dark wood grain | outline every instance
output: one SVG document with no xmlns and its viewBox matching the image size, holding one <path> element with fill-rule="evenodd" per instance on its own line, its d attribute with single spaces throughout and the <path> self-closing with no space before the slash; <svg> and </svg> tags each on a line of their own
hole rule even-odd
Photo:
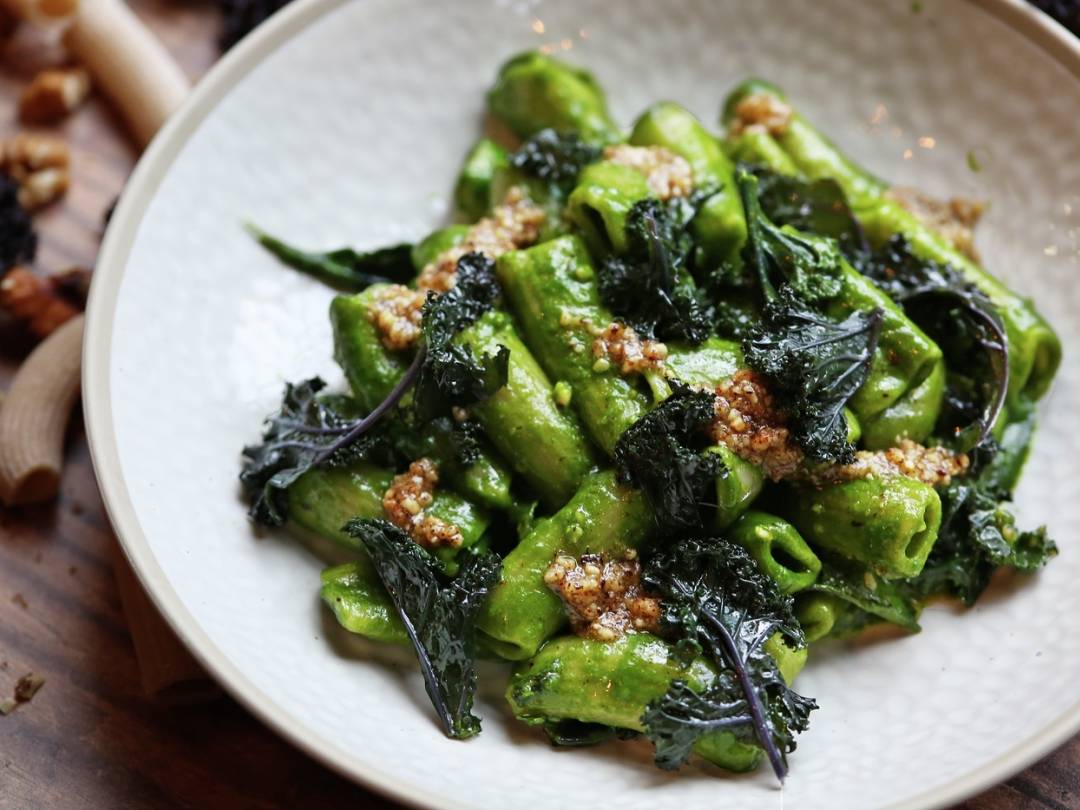
<svg viewBox="0 0 1080 810">
<path fill-rule="evenodd" d="M 80 419 L 76 416 L 59 503 L 50 506 L 0 511 L 0 698 L 10 694 L 15 681 L 28 671 L 43 674 L 47 682 L 32 702 L 0 721 L 0 808 L 7 808 L 288 807 L 338 806 L 391 807 L 328 771 L 284 743 L 231 700 L 180 709 L 162 707 L 142 697 L 136 662 L 112 574 L 112 536 L 94 481 Z M 75 185 L 63 203 L 37 216 L 42 239 L 38 265 L 43 271 L 94 263 L 103 213 L 119 191 L 136 157 L 108 107 L 96 98 L 61 128 L 74 151 Z M 1080 742 L 1078 738 L 1008 783 L 963 804 L 965 810 L 1080 807 Z M 192 77 L 201 74 L 216 57 L 217 16 L 212 4 L 133 0 L 132 5 L 160 36 Z M 0 385 L 6 384 L 29 345 L 11 326 L 0 323 Z M 0 131 L 15 130 L 14 101 L 24 79 L 10 65 L 0 72 Z"/>
</svg>

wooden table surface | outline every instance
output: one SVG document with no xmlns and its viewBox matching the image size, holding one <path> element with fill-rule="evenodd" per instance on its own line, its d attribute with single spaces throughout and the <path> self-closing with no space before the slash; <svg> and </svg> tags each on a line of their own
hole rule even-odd
<svg viewBox="0 0 1080 810">
<path fill-rule="evenodd" d="M 162 707 L 142 696 L 136 662 L 110 567 L 114 540 L 97 491 L 80 419 L 75 413 L 59 503 L 44 507 L 0 510 L 0 699 L 10 695 L 15 681 L 29 671 L 43 675 L 47 682 L 31 703 L 0 719 L 0 808 L 78 808 L 346 806 L 393 807 L 336 776 L 286 744 L 230 699 L 183 709 Z M 113 113 L 95 97 L 61 128 L 73 150 L 74 184 L 65 201 L 36 217 L 42 240 L 37 265 L 42 271 L 93 265 L 104 215 L 134 163 L 135 155 Z M 1080 807 L 1080 741 L 1079 737 L 1013 780 L 961 805 L 971 810 Z M 218 18 L 213 3 L 131 0 L 132 6 L 155 30 L 192 78 L 204 72 L 217 56 Z M 25 79 L 12 64 L 0 67 L 0 132 L 16 130 L 14 102 Z M 5 386 L 30 344 L 0 322 L 0 386 Z"/>
</svg>

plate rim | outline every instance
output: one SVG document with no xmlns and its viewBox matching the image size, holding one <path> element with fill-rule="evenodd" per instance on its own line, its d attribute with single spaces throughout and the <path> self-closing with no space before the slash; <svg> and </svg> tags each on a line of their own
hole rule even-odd
<svg viewBox="0 0 1080 810">
<path fill-rule="evenodd" d="M 118 542 L 144 590 L 167 623 L 201 665 L 229 695 L 282 738 L 333 771 L 388 798 L 414 807 L 464 810 L 468 807 L 431 791 L 396 783 L 389 775 L 306 728 L 256 686 L 210 638 L 184 604 L 161 568 L 140 524 L 123 478 L 112 415 L 110 368 L 113 325 L 121 280 L 146 210 L 179 153 L 206 118 L 239 82 L 291 39 L 350 0 L 295 0 L 229 51 L 205 74 L 139 159 L 121 195 L 102 242 L 87 304 L 82 355 L 82 401 L 87 440 L 101 497 Z M 888 806 L 888 810 L 946 807 L 1001 783 L 1053 751 L 1080 730 L 1080 699 L 1057 719 L 977 769 L 941 786 Z M 1022 0 L 963 0 L 994 17 L 1035 44 L 1080 82 L 1080 37 Z"/>
</svg>

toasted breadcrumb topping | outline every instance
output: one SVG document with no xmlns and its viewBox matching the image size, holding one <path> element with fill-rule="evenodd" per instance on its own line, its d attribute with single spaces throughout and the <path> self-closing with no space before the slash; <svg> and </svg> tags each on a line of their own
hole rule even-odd
<svg viewBox="0 0 1080 810">
<path fill-rule="evenodd" d="M 530 201 L 519 187 L 512 187 L 503 202 L 494 208 L 490 216 L 481 219 L 471 226 L 463 241 L 439 255 L 437 259 L 422 269 L 417 281 L 418 289 L 445 292 L 455 285 L 457 261 L 467 253 L 478 252 L 493 260 L 508 251 L 529 246 L 536 242 L 545 217 L 545 212 Z"/>
<path fill-rule="evenodd" d="M 632 146 L 625 143 L 606 147 L 602 156 L 607 160 L 634 169 L 645 177 L 650 192 L 661 200 L 667 200 L 676 197 L 688 196 L 693 191 L 693 178 L 691 166 L 684 158 L 661 146 Z"/>
<path fill-rule="evenodd" d="M 620 374 L 625 376 L 650 370 L 662 370 L 669 350 L 663 342 L 641 338 L 632 327 L 617 322 L 613 322 L 595 334 L 592 346 L 592 352 L 596 362 L 593 369 L 599 372 L 606 371 L 610 365 L 618 366 Z"/>
<path fill-rule="evenodd" d="M 734 110 L 735 116 L 729 127 L 731 133 L 737 135 L 747 131 L 764 132 L 776 136 L 782 135 L 786 132 L 793 114 L 792 108 L 779 98 L 767 93 L 760 93 L 747 96 L 738 102 Z"/>
<path fill-rule="evenodd" d="M 425 512 L 426 508 L 431 505 L 439 478 L 436 464 L 425 457 L 412 462 L 406 472 L 395 476 L 383 497 L 383 509 L 390 522 L 407 532 L 418 544 L 427 549 L 442 547 L 459 548 L 464 540 L 459 527 Z"/>
<path fill-rule="evenodd" d="M 368 318 L 374 325 L 384 346 L 391 351 L 400 351 L 412 347 L 419 338 L 421 331 L 422 309 L 427 293 L 397 284 L 392 284 L 377 289 L 372 294 L 372 299 L 366 313 Z"/>
<path fill-rule="evenodd" d="M 544 581 L 565 603 L 574 633 L 603 642 L 615 641 L 630 632 L 657 632 L 659 625 L 661 603 L 659 599 L 646 593 L 640 583 L 641 568 L 635 551 L 629 550 L 620 558 L 606 561 L 600 554 L 584 554 L 579 559 L 559 553 L 545 571 Z"/>
<path fill-rule="evenodd" d="M 710 436 L 718 444 L 724 445 L 741 458 L 759 466 L 773 482 L 789 477 L 798 471 L 803 455 L 800 449 L 796 446 L 784 419 L 762 377 L 753 371 L 742 369 L 716 387 L 715 418 L 710 429 Z"/>
<path fill-rule="evenodd" d="M 935 487 L 949 484 L 953 478 L 966 472 L 970 463 L 968 456 L 942 447 L 927 447 L 908 439 L 901 439 L 898 445 L 881 451 L 858 451 L 852 464 L 832 466 L 812 478 L 815 483 L 834 483 L 872 477 L 888 477 L 902 475 Z"/>
<path fill-rule="evenodd" d="M 985 210 L 985 202 L 962 197 L 941 200 L 909 187 L 894 187 L 886 191 L 886 196 L 894 200 L 910 212 L 923 224 L 935 231 L 960 251 L 976 262 L 981 261 L 974 243 L 974 230 Z"/>
</svg>

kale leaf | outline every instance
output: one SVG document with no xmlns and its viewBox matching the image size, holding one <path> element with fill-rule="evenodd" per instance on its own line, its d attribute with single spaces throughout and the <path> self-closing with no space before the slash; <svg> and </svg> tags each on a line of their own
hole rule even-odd
<svg viewBox="0 0 1080 810">
<path fill-rule="evenodd" d="M 35 256 L 38 242 L 31 217 L 19 201 L 19 184 L 6 174 L 0 174 L 0 278 L 16 264 L 32 262 Z"/>
<path fill-rule="evenodd" d="M 986 439 L 1004 404 L 1009 382 L 1008 343 L 1002 318 L 987 296 L 965 279 L 961 272 L 951 266 L 919 258 L 912 253 L 908 240 L 897 234 L 877 250 L 852 254 L 852 264 L 904 308 L 905 312 L 941 346 L 946 358 L 948 381 L 944 410 L 937 429 L 940 434 L 957 436 L 960 449 L 970 449 Z"/>
<path fill-rule="evenodd" d="M 904 587 L 879 578 L 864 568 L 849 561 L 840 559 L 823 559 L 822 569 L 816 581 L 807 588 L 807 592 L 818 592 L 836 597 L 871 617 L 889 622 L 912 632 L 917 632 L 921 629 L 918 623 L 919 608 Z"/>
<path fill-rule="evenodd" d="M 555 198 L 561 199 L 569 194 L 585 166 L 599 159 L 601 152 L 600 148 L 585 142 L 575 133 L 559 133 L 553 129 L 546 128 L 531 136 L 509 159 L 511 165 L 525 174 L 546 183 Z"/>
<path fill-rule="evenodd" d="M 460 739 L 476 735 L 480 730 L 480 719 L 471 713 L 476 688 L 474 619 L 489 591 L 500 580 L 501 562 L 496 554 L 468 555 L 455 579 L 447 579 L 438 560 L 419 546 L 400 529 L 387 521 L 375 519 L 353 519 L 344 527 L 345 531 L 362 542 L 370 555 L 380 579 L 391 598 L 417 655 L 427 692 L 447 736 Z"/>
<path fill-rule="evenodd" d="M 971 474 L 953 479 L 947 486 L 939 490 L 942 502 L 942 521 L 937 540 L 921 574 L 910 583 L 912 593 L 919 598 L 942 594 L 954 596 L 970 606 L 975 603 L 998 568 L 1007 567 L 1023 573 L 1032 573 L 1046 564 L 1057 552 L 1057 547 L 1043 526 L 1033 531 L 1018 531 L 1010 506 L 1011 495 L 1029 447 L 1034 425 L 1034 409 L 1030 408 L 1024 419 L 1008 425 L 996 453 L 986 453 L 990 458 Z"/>
<path fill-rule="evenodd" d="M 263 231 L 249 222 L 245 227 L 259 243 L 282 262 L 302 272 L 312 276 L 336 288 L 349 291 L 360 291 L 375 283 L 408 283 L 416 274 L 411 258 L 412 244 L 404 243 L 364 252 L 343 248 L 325 252 L 310 252 L 291 246 Z"/>
<path fill-rule="evenodd" d="M 598 270 L 597 281 L 601 300 L 619 318 L 647 338 L 665 340 L 683 340 L 697 345 L 710 333 L 713 314 L 704 295 L 696 289 L 687 268 L 694 246 L 687 228 L 702 203 L 711 195 L 700 190 L 690 199 L 676 198 L 666 204 L 651 197 L 635 203 L 628 214 L 626 224 L 628 247 L 626 254 L 605 256 Z"/>
<path fill-rule="evenodd" d="M 777 298 L 766 305 L 761 320 L 750 332 L 743 345 L 747 365 L 768 378 L 771 390 L 786 413 L 793 437 L 808 456 L 816 460 L 849 463 L 854 460 L 854 450 L 848 439 L 844 405 L 867 379 L 879 338 L 883 316 L 880 308 L 868 312 L 856 311 L 840 322 L 828 320 L 802 304 L 787 288 L 782 288 Z"/>
<path fill-rule="evenodd" d="M 256 522 L 271 526 L 280 526 L 287 518 L 286 491 L 301 475 L 320 464 L 337 465 L 368 457 L 379 448 L 385 453 L 390 432 L 368 433 L 369 429 L 401 398 L 418 374 L 419 356 L 388 398 L 367 416 L 358 419 L 343 399 L 321 396 L 325 383 L 317 377 L 295 384 L 287 382 L 279 411 L 267 419 L 261 443 L 244 447 L 240 480 L 245 491 L 251 499 L 250 515 Z"/>
<path fill-rule="evenodd" d="M 697 391 L 684 386 L 676 386 L 672 395 L 625 430 L 617 441 L 613 457 L 619 481 L 641 488 L 652 509 L 658 525 L 670 531 L 702 529 L 701 507 L 710 501 L 709 490 L 717 476 L 729 472 L 719 455 L 700 452 L 704 444 L 704 432 L 714 419 L 715 395 L 706 391 Z"/>
<path fill-rule="evenodd" d="M 747 219 L 747 242 L 744 248 L 744 262 L 754 272 L 762 297 L 766 303 L 777 299 L 779 288 L 786 286 L 807 303 L 811 304 L 836 297 L 844 287 L 841 273 L 843 257 L 835 240 L 799 233 L 791 229 L 779 227 L 764 214 L 758 197 L 759 179 L 748 172 L 740 171 L 737 175 L 737 184 Z"/>
<path fill-rule="evenodd" d="M 467 406 L 490 396 L 507 382 L 509 352 L 504 346 L 494 355 L 476 358 L 470 348 L 452 343 L 455 336 L 492 308 L 500 295 L 492 260 L 480 253 L 465 254 L 458 262 L 455 286 L 441 295 L 429 291 L 423 310 L 422 325 L 426 355 L 417 377 L 414 405 L 423 420 L 448 412 L 451 406 Z"/>
<path fill-rule="evenodd" d="M 656 763 L 670 770 L 684 763 L 697 739 L 718 728 L 730 729 L 741 740 L 762 745 L 779 780 L 787 771 L 786 754 L 795 749 L 795 734 L 804 730 L 816 703 L 790 690 L 772 657 L 762 646 L 776 632 L 798 647 L 805 641 L 794 614 L 792 597 L 785 596 L 741 546 L 721 538 L 684 538 L 647 561 L 641 578 L 647 588 L 662 598 L 661 633 L 677 641 L 677 649 L 687 660 L 702 653 L 715 664 L 719 676 L 703 693 L 695 693 L 679 680 L 672 683 L 666 694 L 648 705 L 641 721 L 656 748 Z"/>
<path fill-rule="evenodd" d="M 851 210 L 840 186 L 831 178 L 809 180 L 780 174 L 758 166 L 744 167 L 759 178 L 758 199 L 763 212 L 770 221 L 780 226 L 791 226 L 797 230 L 835 239 L 843 253 L 869 249 L 863 229 Z"/>
</svg>

